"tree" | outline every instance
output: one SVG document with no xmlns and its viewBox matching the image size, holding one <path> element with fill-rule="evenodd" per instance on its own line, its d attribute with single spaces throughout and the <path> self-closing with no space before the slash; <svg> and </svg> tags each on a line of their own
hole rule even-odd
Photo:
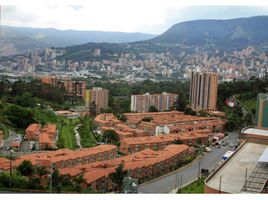
<svg viewBox="0 0 268 200">
<path fill-rule="evenodd" d="M 119 141 L 119 137 L 118 136 L 114 130 L 106 130 L 103 134 L 103 138 L 105 142 L 109 143 L 113 143 L 114 144 L 118 142 Z"/>
<path fill-rule="evenodd" d="M 49 173 L 47 169 L 43 166 L 34 166 L 34 170 L 36 174 L 40 177 Z"/>
<path fill-rule="evenodd" d="M 182 92 L 180 92 L 177 99 L 176 100 L 173 105 L 177 111 L 184 111 L 186 108 L 187 103 L 186 102 L 185 94 Z"/>
<path fill-rule="evenodd" d="M 148 112 L 158 112 L 158 110 L 155 106 L 151 105 L 149 108 Z"/>
<path fill-rule="evenodd" d="M 195 110 L 194 112 L 190 107 L 188 107 L 184 110 L 184 114 L 187 115 L 191 115 L 195 116 L 196 114 Z"/>
<path fill-rule="evenodd" d="M 44 189 L 42 185 L 41 186 L 41 182 L 40 177 L 30 177 L 28 181 L 28 187 L 29 189 L 33 189 L 37 190 Z"/>
<path fill-rule="evenodd" d="M 17 170 L 21 175 L 26 176 L 31 176 L 34 172 L 34 168 L 32 164 L 29 160 L 24 160 L 17 168 Z"/>
<path fill-rule="evenodd" d="M 183 141 L 179 139 L 178 139 L 174 141 L 174 144 L 183 144 Z"/>
<path fill-rule="evenodd" d="M 127 118 L 123 113 L 116 113 L 118 114 L 114 114 L 117 116 L 118 120 L 123 121 L 121 122 L 126 122 Z"/>
<path fill-rule="evenodd" d="M 207 115 L 206 111 L 201 109 L 199 112 L 199 116 L 202 117 L 206 117 Z"/>
<path fill-rule="evenodd" d="M 151 122 L 153 119 L 154 118 L 150 116 L 146 116 L 142 118 L 142 121 L 147 122 Z"/>
<path fill-rule="evenodd" d="M 17 104 L 23 107 L 33 107 L 35 104 L 35 99 L 33 98 L 31 93 L 27 92 L 26 92 L 21 95 L 23 96 L 17 96 L 16 100 L 16 104 Z"/>
<path fill-rule="evenodd" d="M 117 190 L 120 194 L 122 191 L 124 177 L 126 177 L 128 173 L 128 171 L 126 170 L 124 170 L 124 164 L 122 163 L 121 162 L 115 170 L 115 172 L 110 175 L 113 183 L 114 183 L 116 187 L 116 192 Z"/>
<path fill-rule="evenodd" d="M 12 105 L 8 107 L 8 108 L 5 112 L 9 121 L 19 128 L 24 128 L 24 129 L 30 124 L 35 122 L 33 113 L 32 111 L 25 108 L 23 108 L 19 106 L 15 105 Z"/>
<path fill-rule="evenodd" d="M 74 190 L 79 193 L 83 191 L 82 190 L 81 184 L 84 182 L 85 182 L 83 175 L 81 175 L 79 176 L 74 178 L 73 183 L 74 181 Z"/>
<path fill-rule="evenodd" d="M 90 105 L 90 113 L 92 116 L 96 116 L 97 111 L 96 110 L 96 104 L 94 100 Z"/>
</svg>

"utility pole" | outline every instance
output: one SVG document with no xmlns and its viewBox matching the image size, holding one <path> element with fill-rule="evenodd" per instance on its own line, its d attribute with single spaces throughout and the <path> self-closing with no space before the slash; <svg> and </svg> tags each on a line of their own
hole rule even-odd
<svg viewBox="0 0 268 200">
<path fill-rule="evenodd" d="M 198 182 L 200 178 L 200 159 L 198 162 Z"/>
<path fill-rule="evenodd" d="M 247 179 L 247 175 L 248 169 L 246 167 L 245 178 L 245 187 L 246 185 Z"/>
<path fill-rule="evenodd" d="M 219 189 L 219 193 L 221 193 L 221 188 L 222 176 L 220 176 Z"/>
<path fill-rule="evenodd" d="M 180 185 L 180 190 L 182 190 L 182 186 L 183 174 L 181 174 Z"/>
<path fill-rule="evenodd" d="M 13 180 L 12 173 L 12 154 L 13 150 L 11 148 L 10 153 L 10 188 L 14 187 L 13 186 L 13 181 L 12 178 Z"/>
<path fill-rule="evenodd" d="M 177 187 L 178 175 L 176 172 L 175 177 L 175 190 Z"/>
<path fill-rule="evenodd" d="M 50 193 L 52 193 L 52 182 L 53 168 L 53 163 L 51 163 L 50 166 Z"/>
</svg>

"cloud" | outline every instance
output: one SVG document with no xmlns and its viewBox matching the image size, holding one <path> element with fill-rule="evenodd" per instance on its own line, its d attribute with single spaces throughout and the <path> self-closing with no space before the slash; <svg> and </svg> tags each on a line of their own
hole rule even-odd
<svg viewBox="0 0 268 200">
<path fill-rule="evenodd" d="M 172 0 L 156 1 L 150 0 L 95 0 L 85 4 L 71 5 L 58 4 L 54 5 L 52 4 L 48 5 L 37 3 L 17 5 L 18 6 L 2 6 L 2 24 L 16 26 L 21 26 L 41 28 L 55 28 L 63 30 L 69 29 L 82 30 L 118 31 L 127 32 L 138 32 L 159 33 L 163 32 L 171 26 L 176 23 L 189 20 L 202 19 L 225 19 L 239 17 L 246 17 L 256 15 L 264 15 L 268 14 L 268 8 L 261 6 L 256 7 L 252 6 L 188 6 L 179 4 L 177 0 Z"/>
</svg>

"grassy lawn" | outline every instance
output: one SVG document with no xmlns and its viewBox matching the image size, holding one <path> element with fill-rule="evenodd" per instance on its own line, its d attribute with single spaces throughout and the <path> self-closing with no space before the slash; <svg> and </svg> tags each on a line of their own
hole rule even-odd
<svg viewBox="0 0 268 200">
<path fill-rule="evenodd" d="M 254 109 L 256 109 L 256 104 L 257 98 L 251 98 L 253 99 L 244 100 L 240 101 L 251 111 Z"/>
<path fill-rule="evenodd" d="M 251 113 L 253 109 L 256 109 L 256 105 L 257 97 L 250 98 L 246 98 L 242 96 L 239 94 L 235 95 L 236 98 L 248 108 Z"/>
<path fill-rule="evenodd" d="M 199 181 L 195 181 L 189 185 L 183 188 L 182 189 L 180 192 L 177 193 L 192 194 L 197 194 L 204 193 L 204 178 L 200 179 Z"/>
<path fill-rule="evenodd" d="M 92 117 L 86 117 L 81 120 L 81 125 L 78 130 L 78 131 L 80 135 L 81 140 L 81 144 L 83 148 L 96 146 L 96 142 L 97 142 L 91 130 L 92 123 L 93 119 Z"/>
<path fill-rule="evenodd" d="M 57 124 L 59 125 L 57 126 L 60 134 L 59 137 L 58 144 L 58 148 L 64 148 L 75 149 L 77 148 L 75 136 L 74 127 L 81 121 L 77 118 L 78 119 L 68 119 L 61 117 L 60 116 Z"/>
</svg>

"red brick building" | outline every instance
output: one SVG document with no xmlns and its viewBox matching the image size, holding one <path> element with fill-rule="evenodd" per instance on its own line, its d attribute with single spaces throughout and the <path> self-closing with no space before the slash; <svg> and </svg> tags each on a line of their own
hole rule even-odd
<svg viewBox="0 0 268 200">
<path fill-rule="evenodd" d="M 12 161 L 12 165 L 15 169 L 23 160 L 29 160 L 34 165 L 39 165 L 44 166 L 49 168 L 52 162 L 55 166 L 60 169 L 67 168 L 71 168 L 75 166 L 84 164 L 113 159 L 117 157 L 117 147 L 113 145 L 101 145 L 94 147 L 90 148 L 86 148 L 75 150 L 66 149 L 62 149 L 54 151 L 48 151 L 39 153 L 23 155 L 16 158 L 15 161 Z M 10 164 L 9 160 L 5 159 L 0 159 L 0 171 L 2 170 L 6 171 L 10 169 Z"/>
<path fill-rule="evenodd" d="M 169 145 L 173 144 L 177 141 L 190 146 L 206 144 L 207 143 L 209 139 L 209 135 L 210 131 L 208 130 L 197 130 L 199 131 L 187 132 L 179 134 L 173 134 L 153 136 L 141 137 L 137 137 L 125 138 L 120 141 L 120 152 L 124 153 L 125 154 L 130 154 L 147 149 L 160 150 L 164 148 Z"/>
<path fill-rule="evenodd" d="M 114 190 L 114 186 L 109 175 L 113 173 L 120 163 L 124 163 L 124 169 L 130 171 L 132 177 L 138 179 L 140 183 L 147 181 L 172 171 L 180 167 L 185 159 L 191 152 L 190 148 L 185 145 L 169 145 L 164 149 L 159 151 L 155 151 L 148 149 L 128 156 L 124 156 L 113 160 L 94 163 L 91 164 L 79 165 L 69 170 L 69 168 L 60 171 L 61 174 L 68 174 L 71 178 L 79 174 L 83 174 L 85 179 L 84 187 L 88 187 L 91 186 L 95 190 L 99 192 L 106 192 Z"/>
</svg>

